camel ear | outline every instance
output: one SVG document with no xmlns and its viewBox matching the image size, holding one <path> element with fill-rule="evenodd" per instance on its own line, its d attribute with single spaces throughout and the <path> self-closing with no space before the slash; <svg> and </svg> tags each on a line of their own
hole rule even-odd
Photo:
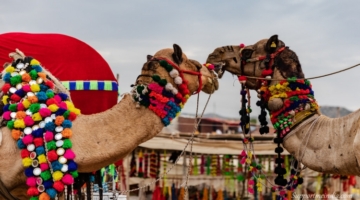
<svg viewBox="0 0 360 200">
<path fill-rule="evenodd" d="M 274 35 L 270 37 L 267 42 L 265 46 L 265 50 L 267 53 L 271 53 L 276 52 L 274 51 L 278 48 L 279 44 L 278 35 Z"/>
<path fill-rule="evenodd" d="M 181 64 L 183 60 L 182 57 L 182 49 L 176 44 L 173 45 L 174 53 L 172 55 L 174 62 L 178 64 L 179 65 Z"/>
<path fill-rule="evenodd" d="M 147 61 L 149 61 L 154 57 L 152 55 L 147 55 Z"/>
</svg>

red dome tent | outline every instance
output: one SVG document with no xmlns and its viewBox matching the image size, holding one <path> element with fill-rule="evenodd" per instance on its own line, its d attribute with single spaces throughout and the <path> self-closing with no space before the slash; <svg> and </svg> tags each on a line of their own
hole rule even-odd
<svg viewBox="0 0 360 200">
<path fill-rule="evenodd" d="M 118 91 L 118 87 L 116 79 L 107 63 L 98 52 L 84 42 L 72 37 L 60 34 L 40 34 L 18 33 L 6 33 L 0 35 L 0 62 L 1 66 L 6 62 L 12 62 L 8 56 L 10 52 L 14 52 L 16 48 L 23 52 L 26 56 L 30 56 L 40 61 L 43 67 L 47 69 L 64 84 L 64 86 L 70 90 L 72 100 L 76 107 L 80 109 L 82 114 L 91 114 L 104 111 L 112 107 L 117 103 Z"/>
</svg>

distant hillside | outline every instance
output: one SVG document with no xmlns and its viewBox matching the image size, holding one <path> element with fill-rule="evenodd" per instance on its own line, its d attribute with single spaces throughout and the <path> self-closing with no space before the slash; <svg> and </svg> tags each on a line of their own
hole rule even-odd
<svg viewBox="0 0 360 200">
<path fill-rule="evenodd" d="M 335 118 L 347 115 L 351 113 L 353 111 L 351 111 L 347 109 L 342 107 L 330 106 L 320 106 L 320 109 L 321 113 L 329 117 L 334 118 Z"/>
</svg>

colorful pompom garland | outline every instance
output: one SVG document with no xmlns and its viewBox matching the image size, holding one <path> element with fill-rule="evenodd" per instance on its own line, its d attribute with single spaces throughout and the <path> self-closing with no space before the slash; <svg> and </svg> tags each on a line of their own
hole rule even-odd
<svg viewBox="0 0 360 200">
<path fill-rule="evenodd" d="M 55 94 L 53 90 L 54 84 L 45 73 L 37 60 L 27 56 L 24 60 L 18 60 L 13 62 L 11 66 L 6 67 L 3 79 L 6 82 L 2 88 L 4 95 L 1 101 L 4 103 L 3 112 L 3 119 L 7 122 L 7 126 L 11 131 L 12 137 L 17 141 L 17 145 L 21 150 L 22 163 L 25 168 L 25 174 L 27 177 L 26 183 L 29 187 L 27 193 L 31 200 L 56 198 L 57 193 L 63 192 L 65 187 L 74 183 L 74 178 L 78 177 L 77 166 L 74 161 L 75 155 L 71 149 L 72 145 L 70 138 L 72 134 L 71 128 L 72 122 L 80 112 L 69 100 L 67 95 L 63 93 Z"/>
<path fill-rule="evenodd" d="M 190 96 L 190 91 L 188 90 L 187 83 L 188 83 L 184 78 L 182 72 L 176 69 L 170 64 L 164 60 L 160 60 L 160 65 L 166 69 L 174 80 L 175 84 L 179 87 L 175 88 L 171 83 L 168 83 L 166 79 L 161 79 L 161 77 L 157 75 L 152 75 L 153 82 L 147 85 L 135 85 L 131 91 L 134 99 L 138 104 L 147 107 L 160 117 L 162 121 L 165 126 L 169 125 L 172 120 L 178 115 Z"/>
</svg>

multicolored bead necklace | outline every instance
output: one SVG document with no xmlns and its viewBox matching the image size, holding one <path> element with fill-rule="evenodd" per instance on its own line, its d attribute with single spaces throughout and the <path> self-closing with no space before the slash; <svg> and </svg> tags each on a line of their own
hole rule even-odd
<svg viewBox="0 0 360 200">
<path fill-rule="evenodd" d="M 37 60 L 27 56 L 24 60 L 18 59 L 5 69 L 5 73 L 3 77 L 5 83 L 2 89 L 4 95 L 2 99 L 4 104 L 2 116 L 11 132 L 13 138 L 17 141 L 17 145 L 21 150 L 22 163 L 25 168 L 25 174 L 27 178 L 26 183 L 29 187 L 26 193 L 30 196 L 30 200 L 48 200 L 56 197 L 57 194 L 63 192 L 65 187 L 74 183 L 74 178 L 78 177 L 77 165 L 74 161 L 75 155 L 71 149 L 72 145 L 70 138 L 72 134 L 71 128 L 72 122 L 81 111 L 76 109 L 65 93 L 54 94 L 54 83 L 46 74 Z"/>
<path fill-rule="evenodd" d="M 172 120 L 178 115 L 190 96 L 190 92 L 187 87 L 188 81 L 183 78 L 183 73 L 175 68 L 173 64 L 168 61 L 164 59 L 159 59 L 160 65 L 165 68 L 170 75 L 174 80 L 175 84 L 179 87 L 175 88 L 171 83 L 168 83 L 166 79 L 162 79 L 159 75 L 152 75 L 153 82 L 147 85 L 140 84 L 133 87 L 131 92 L 134 99 L 138 104 L 146 107 L 153 111 L 157 115 L 161 118 L 162 122 L 165 126 L 169 125 Z"/>
</svg>

